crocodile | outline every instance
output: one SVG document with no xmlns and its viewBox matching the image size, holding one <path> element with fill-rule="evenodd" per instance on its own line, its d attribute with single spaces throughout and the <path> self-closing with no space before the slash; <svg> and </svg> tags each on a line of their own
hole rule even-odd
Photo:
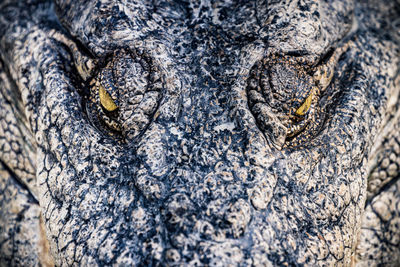
<svg viewBox="0 0 400 267">
<path fill-rule="evenodd" d="M 400 2 L 396 0 L 292 0 L 211 0 L 122 1 L 100 0 L 1 0 L 0 8 L 0 266 L 384 266 L 398 266 L 400 262 L 400 74 Z"/>
</svg>

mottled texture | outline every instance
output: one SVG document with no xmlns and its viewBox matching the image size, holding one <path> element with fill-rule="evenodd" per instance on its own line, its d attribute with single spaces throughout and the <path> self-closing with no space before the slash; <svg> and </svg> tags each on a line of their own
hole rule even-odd
<svg viewBox="0 0 400 267">
<path fill-rule="evenodd" d="M 400 3 L 394 0 L 376 1 L 229 1 L 90 1 L 2 0 L 0 6 L 0 246 L 0 265 L 19 265 L 98 266 L 182 266 L 352 266 L 399 265 L 400 207 L 399 179 Z"/>
</svg>

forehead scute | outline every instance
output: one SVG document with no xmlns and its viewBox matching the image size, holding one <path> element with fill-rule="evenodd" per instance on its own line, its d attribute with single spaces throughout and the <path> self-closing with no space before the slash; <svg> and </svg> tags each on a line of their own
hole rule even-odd
<svg viewBox="0 0 400 267">
<path fill-rule="evenodd" d="M 322 1 L 309 1 L 280 1 L 276 3 L 271 3 L 267 6 L 261 6 L 259 13 L 261 22 L 263 29 L 260 33 L 268 39 L 270 53 L 289 55 L 304 56 L 308 60 L 310 64 L 314 64 L 328 48 L 338 43 L 351 29 L 354 6 L 353 2 L 348 0 L 342 1 L 329 1 L 329 3 Z"/>
</svg>

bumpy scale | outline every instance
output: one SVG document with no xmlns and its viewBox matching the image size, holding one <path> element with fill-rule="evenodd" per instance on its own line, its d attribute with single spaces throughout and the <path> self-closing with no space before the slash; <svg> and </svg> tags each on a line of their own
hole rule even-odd
<svg viewBox="0 0 400 267">
<path fill-rule="evenodd" d="M 199 1 L 23 0 L 19 1 L 3 0 L 0 4 L 0 266 L 11 266 L 394 266 L 400 265 L 399 95 L 400 87 L 400 2 L 395 0 L 269 1 Z"/>
</svg>

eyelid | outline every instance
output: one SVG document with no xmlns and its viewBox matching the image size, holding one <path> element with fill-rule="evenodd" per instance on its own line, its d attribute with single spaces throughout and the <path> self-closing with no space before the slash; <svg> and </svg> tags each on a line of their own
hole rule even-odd
<svg viewBox="0 0 400 267">
<path fill-rule="evenodd" d="M 98 94 L 99 92 L 100 101 L 101 105 L 108 111 L 110 112 L 115 111 L 118 107 L 112 99 L 110 95 L 102 85 L 99 85 L 99 89 Z"/>
</svg>

